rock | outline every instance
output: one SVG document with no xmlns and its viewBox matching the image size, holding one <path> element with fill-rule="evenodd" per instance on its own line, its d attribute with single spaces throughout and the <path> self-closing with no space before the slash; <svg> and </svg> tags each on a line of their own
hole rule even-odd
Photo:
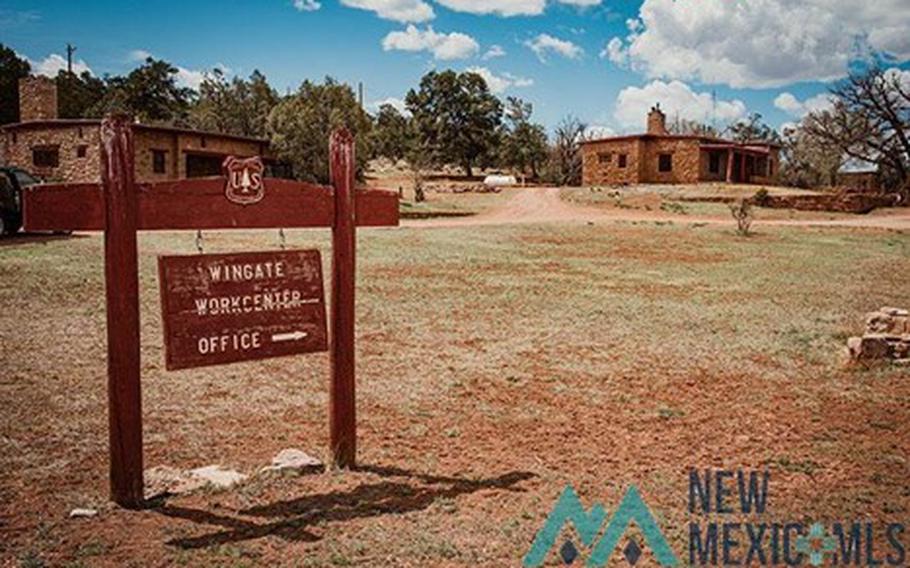
<svg viewBox="0 0 910 568">
<path fill-rule="evenodd" d="M 847 342 L 847 346 L 849 354 L 852 359 L 857 360 L 860 358 L 862 343 L 862 337 L 850 337 Z"/>
<path fill-rule="evenodd" d="M 880 309 L 880 312 L 886 313 L 887 315 L 894 316 L 910 316 L 910 311 L 904 309 L 893 307 L 884 307 Z"/>
<path fill-rule="evenodd" d="M 168 466 L 157 466 L 145 471 L 145 496 L 147 500 L 166 495 L 181 495 L 199 489 L 205 485 L 204 481 L 194 478 L 187 472 Z"/>
<path fill-rule="evenodd" d="M 892 352 L 892 347 L 888 340 L 888 336 L 881 334 L 867 334 L 862 337 L 857 359 L 862 360 L 866 360 L 885 359 L 889 358 Z"/>
<path fill-rule="evenodd" d="M 205 484 L 211 485 L 217 488 L 228 488 L 246 479 L 246 476 L 236 471 L 224 469 L 219 465 L 211 465 L 189 471 L 190 476 L 201 481 Z"/>
<path fill-rule="evenodd" d="M 96 509 L 86 508 L 73 508 L 69 514 L 69 518 L 89 518 L 97 516 L 98 512 Z"/>
<path fill-rule="evenodd" d="M 271 464 L 263 468 L 262 471 L 278 471 L 293 470 L 297 471 L 322 470 L 323 466 L 322 462 L 318 459 L 298 449 L 291 448 L 280 451 L 272 460 Z"/>
</svg>

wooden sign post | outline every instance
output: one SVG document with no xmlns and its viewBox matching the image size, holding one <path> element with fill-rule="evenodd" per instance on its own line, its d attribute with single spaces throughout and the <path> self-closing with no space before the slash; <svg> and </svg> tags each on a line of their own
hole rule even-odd
<svg viewBox="0 0 910 568">
<path fill-rule="evenodd" d="M 111 500 L 127 508 L 140 508 L 144 503 L 137 230 L 255 229 L 260 228 L 333 228 L 331 308 L 328 342 L 331 368 L 329 422 L 331 452 L 335 466 L 347 468 L 356 465 L 356 440 L 354 331 L 355 327 L 355 226 L 394 226 L 398 224 L 398 195 L 391 191 L 354 189 L 355 158 L 353 137 L 344 129 L 333 134 L 330 141 L 331 187 L 262 177 L 261 161 L 226 160 L 227 176 L 151 183 L 135 183 L 132 125 L 126 117 L 106 117 L 101 126 L 102 184 L 35 185 L 23 193 L 24 226 L 27 231 L 104 230 L 107 315 Z M 192 283 L 185 270 L 231 260 L 210 255 L 160 258 L 166 342 L 196 341 L 195 350 L 172 344 L 167 350 L 167 368 L 174 369 L 322 350 L 325 346 L 324 306 L 307 301 L 322 296 L 321 279 L 295 270 L 308 271 L 314 259 L 293 258 L 294 251 L 263 254 L 262 262 L 286 262 L 290 272 L 268 273 L 274 282 L 296 282 L 294 290 L 304 290 L 299 305 L 288 306 L 276 320 L 233 313 L 217 339 L 199 339 L 209 323 L 201 323 L 180 307 L 188 297 L 166 287 L 171 277 Z M 262 292 L 253 284 L 237 284 L 247 296 Z"/>
</svg>

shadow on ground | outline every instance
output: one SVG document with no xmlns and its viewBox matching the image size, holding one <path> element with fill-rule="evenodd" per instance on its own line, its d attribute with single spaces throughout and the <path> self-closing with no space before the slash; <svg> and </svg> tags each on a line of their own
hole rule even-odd
<svg viewBox="0 0 910 568">
<path fill-rule="evenodd" d="M 223 527 L 224 530 L 194 537 L 173 539 L 166 544 L 184 549 L 197 549 L 272 536 L 299 542 L 313 542 L 322 538 L 306 528 L 324 522 L 342 521 L 425 510 L 439 499 L 449 499 L 483 490 L 524 491 L 518 484 L 535 476 L 527 472 L 511 472 L 497 477 L 475 480 L 453 477 L 418 474 L 403 469 L 377 466 L 360 466 L 354 472 L 372 474 L 387 478 L 402 478 L 361 485 L 350 491 L 312 495 L 253 507 L 238 511 L 236 517 L 202 510 L 164 504 L 155 510 L 161 514 L 202 524 Z M 271 522 L 259 523 L 252 519 L 271 519 Z"/>
<path fill-rule="evenodd" d="M 12 235 L 7 235 L 0 238 L 0 247 L 49 242 L 53 241 L 86 238 L 90 235 L 81 234 L 31 233 L 18 232 Z"/>
</svg>

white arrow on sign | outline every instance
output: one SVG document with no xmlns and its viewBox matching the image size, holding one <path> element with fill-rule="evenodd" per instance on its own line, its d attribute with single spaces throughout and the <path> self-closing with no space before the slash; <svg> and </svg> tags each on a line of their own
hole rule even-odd
<svg viewBox="0 0 910 568">
<path fill-rule="evenodd" d="M 271 336 L 272 342 L 278 342 L 297 341 L 306 338 L 309 334 L 305 332 L 299 331 L 288 333 L 274 334 Z"/>
</svg>

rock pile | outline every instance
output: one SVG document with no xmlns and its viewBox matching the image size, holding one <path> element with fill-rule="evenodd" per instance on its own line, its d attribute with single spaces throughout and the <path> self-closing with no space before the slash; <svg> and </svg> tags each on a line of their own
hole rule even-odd
<svg viewBox="0 0 910 568">
<path fill-rule="evenodd" d="M 877 311 L 866 315 L 866 328 L 862 337 L 852 337 L 848 339 L 847 345 L 852 360 L 859 361 L 891 360 L 904 364 L 910 364 L 910 311 L 891 307 L 884 307 Z"/>
</svg>

